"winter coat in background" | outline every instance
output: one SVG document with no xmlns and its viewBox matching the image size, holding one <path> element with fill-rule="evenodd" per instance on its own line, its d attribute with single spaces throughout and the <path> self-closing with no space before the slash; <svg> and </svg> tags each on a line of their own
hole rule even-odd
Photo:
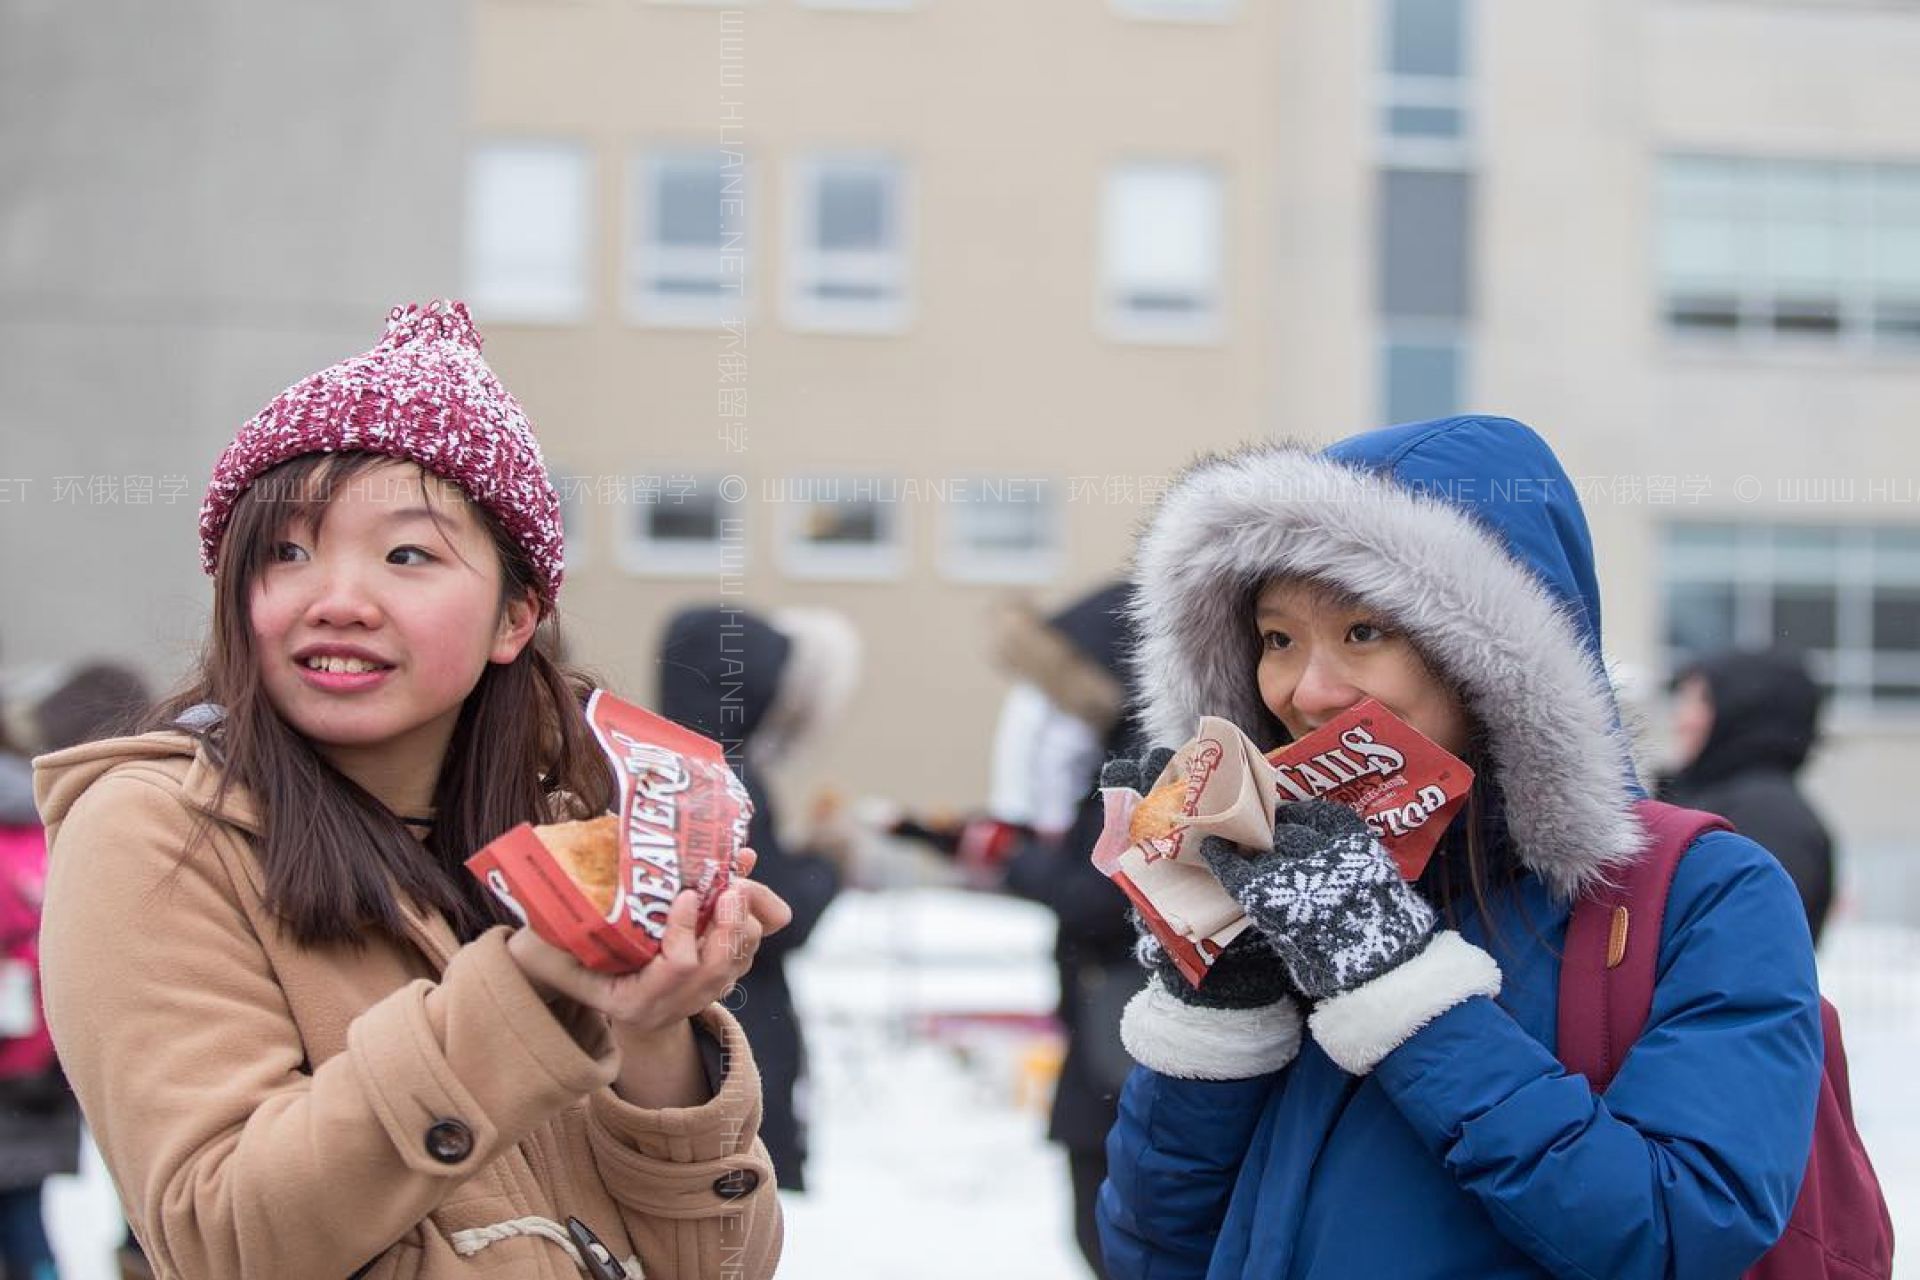
<svg viewBox="0 0 1920 1280">
<path fill-rule="evenodd" d="M 5 982 L 6 1024 L 0 1031 L 0 1192 L 36 1186 L 52 1175 L 77 1173 L 81 1136 L 80 1110 L 55 1059 L 40 1003 L 37 944 L 46 874 L 46 840 L 33 800 L 31 767 L 20 757 L 0 754 L 0 966 L 0 982 Z"/>
<path fill-rule="evenodd" d="M 1266 445 L 1200 462 L 1171 488 L 1139 546 L 1139 673 L 1151 740 L 1177 746 L 1205 712 L 1229 718 L 1269 749 L 1285 735 L 1259 698 L 1249 591 L 1278 573 L 1313 574 L 1380 610 L 1457 690 L 1487 738 L 1479 779 L 1493 880 L 1485 913 L 1463 889 L 1464 815 L 1448 834 L 1421 885 L 1459 932 L 1498 961 L 1499 995 L 1474 995 L 1393 1042 L 1365 1076 L 1348 1075 L 1312 1037 L 1287 1067 L 1248 1079 L 1200 1080 L 1137 1068 L 1124 1089 L 1100 1211 L 1109 1269 L 1130 1280 L 1377 1280 L 1384 1277 L 1643 1279 L 1739 1276 L 1784 1229 L 1807 1163 L 1822 1049 L 1813 953 L 1797 894 L 1777 861 L 1751 839 L 1724 832 L 1699 838 L 1678 866 L 1660 939 L 1659 978 L 1646 1028 L 1603 1097 L 1554 1058 L 1561 955 L 1572 897 L 1641 847 L 1631 804 L 1641 796 L 1600 658 L 1600 602 L 1588 529 L 1567 475 L 1539 436 L 1510 419 L 1459 418 L 1374 431 L 1321 451 Z"/>
<path fill-rule="evenodd" d="M 805 943 L 840 887 L 840 874 L 828 859 L 788 847 L 780 835 L 779 817 L 762 772 L 791 742 L 804 741 L 832 709 L 821 697 L 834 698 L 833 685 L 850 681 L 843 639 L 834 628 L 812 626 L 807 611 L 779 615 L 793 626 L 791 635 L 755 614 L 736 609 L 695 608 L 671 619 L 661 647 L 657 711 L 666 717 L 721 743 L 755 804 L 747 843 L 759 857 L 752 876 L 782 897 L 792 909 L 792 923 L 764 940 L 729 1003 L 754 1050 L 766 1099 L 761 1131 L 782 1188 L 803 1191 L 807 1135 L 800 1093 L 806 1073 L 806 1051 L 785 969 L 787 957 Z"/>
<path fill-rule="evenodd" d="M 1713 705 L 1712 730 L 1697 757 L 1661 782 L 1660 795 L 1664 801 L 1725 816 L 1741 834 L 1762 845 L 1779 860 L 1798 888 L 1812 935 L 1818 943 L 1833 901 L 1834 850 L 1828 830 L 1802 793 L 1796 780 L 1816 741 L 1822 694 L 1798 655 L 1777 652 L 1721 653 L 1694 663 L 1678 674 L 1703 677 Z"/>
<path fill-rule="evenodd" d="M 1049 1138 L 1072 1150 L 1099 1150 L 1114 1120 L 1126 1062 L 1118 1031 L 1119 1011 L 1142 981 L 1131 955 L 1133 936 L 1124 895 L 1089 860 L 1105 820 L 1097 784 L 1102 761 L 1128 752 L 1135 727 L 1126 714 L 1122 695 L 1120 709 L 1099 732 L 1100 748 L 1086 761 L 1070 828 L 1061 836 L 1025 839 L 1006 864 L 1006 889 L 1049 908 L 1058 921 L 1054 951 L 1060 990 L 1059 1014 L 1068 1040 L 1051 1112 Z M 1071 648 L 1059 660 L 1089 665 L 1114 687 L 1123 690 L 1128 631 L 1125 610 L 1129 589 L 1118 583 L 1087 595 L 1045 621 L 1045 628 Z M 1090 687 L 1092 680 L 1063 679 L 1055 667 L 1019 671 L 1042 688 Z M 1013 641 L 1002 649 L 1027 654 L 1046 652 L 1046 645 Z M 1078 705 L 1083 699 L 1057 693 L 1059 700 Z"/>
<path fill-rule="evenodd" d="M 482 1275 L 577 1280 L 576 1266 L 553 1239 L 499 1229 L 528 1219 L 582 1220 L 620 1260 L 636 1254 L 653 1280 L 697 1280 L 734 1266 L 743 1278 L 770 1278 L 780 1249 L 781 1217 L 769 1162 L 757 1139 L 760 1082 L 734 1019 L 713 1005 L 697 1021 L 725 1068 L 714 1097 L 697 1107 L 657 1110 L 632 1106 L 613 1092 L 620 1059 L 606 1018 L 565 999 L 548 1006 L 508 953 L 502 926 L 461 947 L 444 917 L 402 904 L 407 938 L 371 934 L 360 948 L 298 945 L 264 906 L 257 804 L 237 786 L 216 807 L 217 771 L 191 735 L 157 733 L 83 745 L 37 760 L 37 790 L 52 852 L 42 945 L 48 1023 L 128 1215 L 159 1276 L 210 1280 L 366 1276 L 373 1280 L 443 1280 Z"/>
</svg>

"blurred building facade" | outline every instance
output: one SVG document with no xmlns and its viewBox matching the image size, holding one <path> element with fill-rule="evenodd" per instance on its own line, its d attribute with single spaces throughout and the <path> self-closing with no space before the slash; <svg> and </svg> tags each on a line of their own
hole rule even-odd
<svg viewBox="0 0 1920 1280">
<path fill-rule="evenodd" d="M 0 395 L 0 661 L 30 691 L 68 663 L 106 655 L 138 662 L 157 681 L 180 677 L 206 627 L 209 594 L 194 552 L 198 506 L 216 454 L 246 418 L 297 376 L 371 344 L 393 299 L 457 288 L 469 13 L 461 2 L 237 5 L 196 0 L 156 7 L 126 0 L 76 6 L 31 0 L 0 2 Z"/>
<path fill-rule="evenodd" d="M 1580 485 L 1603 552 L 1611 645 L 1648 697 L 1681 654 L 1729 643 L 1804 645 L 1835 690 L 1835 743 L 1818 766 L 1818 790 L 1863 857 L 1905 846 L 1901 780 L 1920 763 L 1920 450 L 1904 423 L 1920 387 L 1920 12 L 1907 4 L 1764 0 L 1385 0 L 1278 5 L 1218 0 L 1112 0 L 1057 6 L 903 0 L 770 0 L 753 6 L 495 1 L 478 10 L 468 280 L 511 381 L 536 406 L 582 536 L 571 600 L 587 657 L 621 669 L 676 603 L 725 589 L 759 600 L 829 599 L 869 628 L 876 662 L 856 723 L 819 772 L 946 803 L 972 795 L 999 685 L 982 660 L 985 601 L 1010 587 L 1057 599 L 1120 565 L 1130 533 L 1170 474 L 1195 451 L 1281 434 L 1319 442 L 1373 424 L 1459 410 L 1512 413 L 1547 432 Z M 494 214 L 521 201 L 566 205 L 546 239 L 494 229 Z M 550 281 L 529 290 L 512 265 L 544 253 Z"/>
<path fill-rule="evenodd" d="M 100 62 L 81 11 L 18 0 L 7 7 L 5 153 L 16 181 L 0 196 L 2 479 L 141 467 L 185 475 L 191 495 L 239 418 L 295 375 L 371 340 L 368 308 L 405 294 L 457 291 L 471 298 L 495 363 L 537 422 L 571 522 L 567 623 L 575 656 L 643 695 L 661 622 L 690 600 L 831 603 L 866 629 L 872 662 L 848 729 L 811 770 L 842 788 L 955 806 L 981 795 L 1001 682 L 987 663 L 989 602 L 1010 589 L 1053 603 L 1122 568 L 1132 532 L 1184 459 L 1249 438 L 1329 439 L 1378 423 L 1458 410 L 1510 413 L 1543 429 L 1580 485 L 1601 551 L 1611 648 L 1649 694 L 1680 654 L 1724 643 L 1803 645 L 1835 691 L 1834 738 L 1814 785 L 1862 875 L 1862 906 L 1920 916 L 1920 880 L 1886 881 L 1906 845 L 1905 778 L 1920 765 L 1920 447 L 1902 419 L 1920 399 L 1920 9 L 1896 0 L 1325 0 L 1285 5 L 1244 0 L 763 0 L 738 7 L 653 0 L 483 0 L 379 12 L 411 34 L 370 59 L 353 23 L 300 9 L 315 62 L 293 78 L 299 111 L 260 112 L 268 68 L 243 71 L 233 16 L 169 46 L 172 18 L 140 17 L 118 61 Z M 0 622 L 8 662 L 49 660 L 120 618 L 190 636 L 202 607 L 186 514 L 72 518 L 44 494 L 0 509 L 6 594 L 37 606 Z M 174 78 L 132 74 L 144 44 L 229 67 L 223 88 L 161 112 Z M 167 347 L 122 319 L 127 300 L 196 319 Z M 125 149 L 111 190 L 81 183 L 77 164 Z M 171 149 L 228 176 L 149 172 Z M 138 196 L 187 184 L 156 224 Z M 298 296 L 299 307 L 244 312 L 234 299 Z M 29 553 L 51 514 L 66 546 Z M 67 105 L 48 128 L 33 85 Z M 106 302 L 48 304 L 85 286 Z M 297 9 L 260 5 L 263 29 Z M 116 85 L 97 103 L 73 80 Z"/>
</svg>

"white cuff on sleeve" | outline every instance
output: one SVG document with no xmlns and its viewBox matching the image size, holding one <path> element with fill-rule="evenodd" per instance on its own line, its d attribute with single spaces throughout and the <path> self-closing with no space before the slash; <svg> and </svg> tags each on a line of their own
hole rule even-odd
<svg viewBox="0 0 1920 1280">
<path fill-rule="evenodd" d="M 1309 1018 L 1312 1034 L 1330 1059 L 1350 1074 L 1363 1075 L 1371 1071 L 1379 1061 L 1438 1016 L 1475 995 L 1497 996 L 1503 976 L 1492 957 L 1454 931 L 1438 932 L 1422 953 L 1354 990 L 1321 1002 Z"/>
<path fill-rule="evenodd" d="M 1154 979 L 1126 1005 L 1119 1030 L 1128 1053 L 1138 1062 L 1162 1074 L 1187 1079 L 1216 1080 L 1246 1079 L 1276 1071 L 1290 1063 L 1298 1051 L 1302 1030 L 1301 1014 L 1292 1000 L 1284 997 L 1271 1005 L 1247 1009 L 1221 1009 L 1196 1006 L 1179 1001 Z"/>
</svg>

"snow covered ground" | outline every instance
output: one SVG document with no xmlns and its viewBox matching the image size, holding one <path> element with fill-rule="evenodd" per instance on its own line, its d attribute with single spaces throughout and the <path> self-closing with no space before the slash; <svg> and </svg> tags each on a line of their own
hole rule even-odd
<svg viewBox="0 0 1920 1280">
<path fill-rule="evenodd" d="M 840 1280 L 848 1276 L 908 1275 L 920 1280 L 1076 1280 L 1084 1274 L 1072 1241 L 1065 1161 L 1045 1140 L 1045 1098 L 1032 1087 L 1053 1044 L 1040 1017 L 1054 1002 L 1049 918 L 1027 904 L 941 888 L 846 894 L 831 910 L 793 970 L 814 1054 L 814 1150 L 808 1194 L 788 1198 L 787 1280 Z M 1908 1257 L 1920 1259 L 1920 1092 L 1911 1083 L 1920 1057 L 1920 931 L 1842 922 L 1834 924 L 1822 953 L 1823 980 L 1845 1023 L 1858 1123 L 1881 1174 Z M 59 1179 L 49 1194 L 49 1215 L 66 1280 L 113 1280 L 109 1252 L 119 1230 L 110 1188 L 94 1160 L 79 1178 Z M 1920 1278 L 1920 1263 L 1909 1261 L 1897 1273 Z"/>
</svg>

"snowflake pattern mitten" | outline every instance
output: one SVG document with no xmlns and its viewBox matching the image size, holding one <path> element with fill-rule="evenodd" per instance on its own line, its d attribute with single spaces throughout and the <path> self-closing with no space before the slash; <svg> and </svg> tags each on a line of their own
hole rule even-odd
<svg viewBox="0 0 1920 1280">
<path fill-rule="evenodd" d="M 1286 965 L 1299 992 L 1319 1001 L 1349 992 L 1412 959 L 1424 949 L 1436 925 L 1435 911 L 1401 876 L 1393 860 L 1354 812 L 1329 800 L 1286 804 L 1278 811 L 1272 850 L 1249 856 L 1230 842 L 1210 837 L 1201 848 L 1208 865 Z"/>
</svg>

